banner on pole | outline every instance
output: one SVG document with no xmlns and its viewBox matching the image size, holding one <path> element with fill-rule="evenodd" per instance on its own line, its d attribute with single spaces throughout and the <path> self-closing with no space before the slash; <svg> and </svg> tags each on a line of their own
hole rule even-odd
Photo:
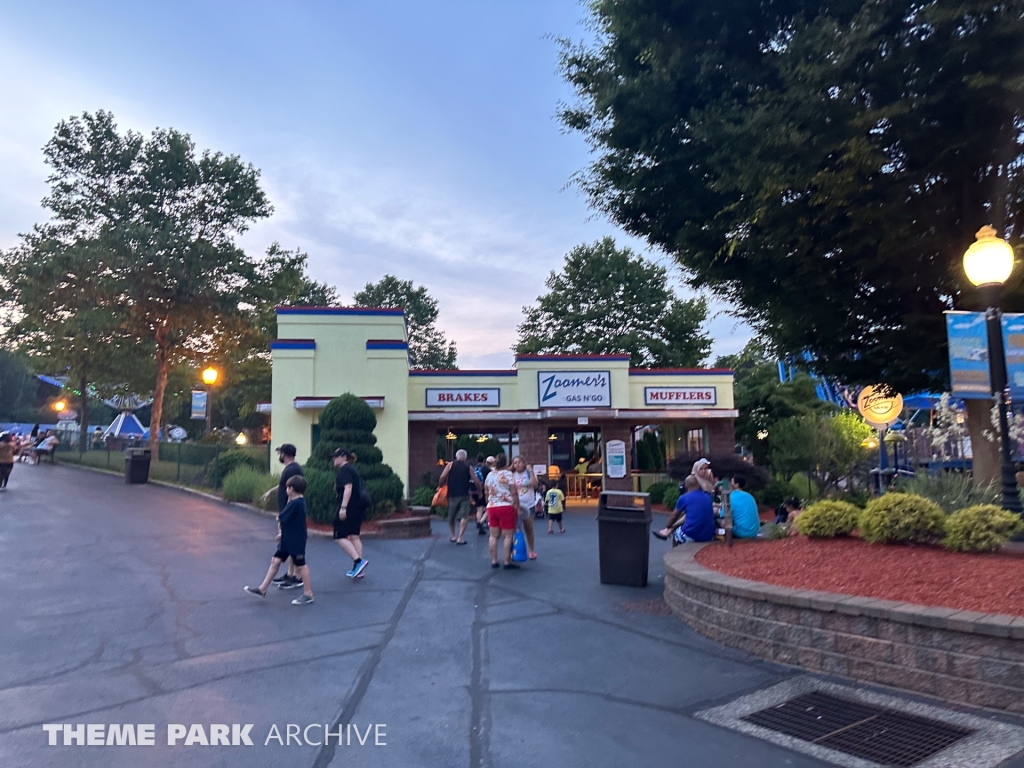
<svg viewBox="0 0 1024 768">
<path fill-rule="evenodd" d="M 1002 314 L 1002 331 L 1003 335 L 1008 384 L 1011 401 L 1018 402 L 1024 399 L 1024 314 Z"/>
<path fill-rule="evenodd" d="M 191 420 L 206 420 L 206 414 L 208 393 L 204 391 L 192 391 L 191 408 Z"/>
<path fill-rule="evenodd" d="M 946 311 L 946 318 L 951 387 L 952 395 L 965 399 L 986 399 L 991 398 L 986 322 L 984 313 L 976 312 Z"/>
</svg>

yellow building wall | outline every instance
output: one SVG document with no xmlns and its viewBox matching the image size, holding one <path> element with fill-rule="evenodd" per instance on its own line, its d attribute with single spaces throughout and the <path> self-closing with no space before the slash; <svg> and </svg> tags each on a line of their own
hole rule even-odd
<svg viewBox="0 0 1024 768">
<path fill-rule="evenodd" d="M 314 350 L 272 349 L 272 400 L 271 427 L 273 448 L 285 443 L 295 444 L 297 451 L 297 460 L 303 464 L 308 460 L 311 449 L 311 432 L 314 416 L 312 411 L 298 410 L 293 407 L 294 397 L 304 395 L 314 379 Z M 272 457 L 271 462 L 271 472 L 278 475 L 283 467 Z"/>
<path fill-rule="evenodd" d="M 519 390 L 516 376 L 501 375 L 491 376 L 463 375 L 455 373 L 449 375 L 409 376 L 408 384 L 409 400 L 409 410 L 416 411 L 478 412 L 516 410 L 520 408 Z M 442 389 L 444 388 L 498 388 L 500 393 L 500 406 L 487 408 L 460 407 L 456 408 L 427 408 L 426 403 L 426 389 Z"/>
</svg>

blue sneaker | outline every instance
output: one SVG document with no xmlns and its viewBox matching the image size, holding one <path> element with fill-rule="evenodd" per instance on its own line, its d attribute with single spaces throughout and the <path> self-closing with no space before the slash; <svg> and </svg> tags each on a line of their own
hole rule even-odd
<svg viewBox="0 0 1024 768">
<path fill-rule="evenodd" d="M 364 558 L 360 560 L 359 564 L 352 569 L 351 573 L 353 578 L 360 577 L 362 573 L 368 564 L 368 560 Z"/>
</svg>

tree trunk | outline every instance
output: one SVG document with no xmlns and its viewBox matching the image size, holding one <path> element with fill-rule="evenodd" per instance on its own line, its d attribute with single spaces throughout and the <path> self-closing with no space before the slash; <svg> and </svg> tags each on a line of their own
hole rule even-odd
<svg viewBox="0 0 1024 768">
<path fill-rule="evenodd" d="M 169 372 L 169 358 L 166 339 L 166 332 L 157 334 L 157 349 L 156 353 L 157 371 L 157 379 L 155 384 L 151 416 L 149 444 L 154 462 L 159 460 L 159 432 L 161 428 L 163 419 L 163 403 Z"/>
<path fill-rule="evenodd" d="M 971 441 L 973 460 L 973 478 L 976 485 L 983 486 L 997 482 L 1000 475 L 1000 448 L 997 436 L 997 427 L 991 423 L 992 400 L 988 399 L 966 399 L 966 405 L 968 429 Z M 988 432 L 992 439 L 985 438 L 982 432 Z"/>
<path fill-rule="evenodd" d="M 87 385 L 87 379 L 84 375 L 80 377 L 80 451 L 83 452 L 88 449 L 88 438 L 89 416 Z"/>
</svg>

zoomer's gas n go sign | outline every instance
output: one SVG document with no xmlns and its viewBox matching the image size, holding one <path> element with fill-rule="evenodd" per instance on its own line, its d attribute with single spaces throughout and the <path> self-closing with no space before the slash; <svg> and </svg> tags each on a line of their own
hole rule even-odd
<svg viewBox="0 0 1024 768">
<path fill-rule="evenodd" d="M 650 406 L 661 406 L 665 405 L 682 406 L 706 406 L 717 405 L 717 392 L 715 387 L 697 387 L 667 386 L 665 387 L 645 387 L 644 391 L 645 405 Z"/>
<path fill-rule="evenodd" d="M 538 372 L 538 399 L 540 408 L 557 407 L 578 407 L 582 408 L 611 407 L 610 389 L 610 371 L 554 371 L 546 370 Z"/>
</svg>

